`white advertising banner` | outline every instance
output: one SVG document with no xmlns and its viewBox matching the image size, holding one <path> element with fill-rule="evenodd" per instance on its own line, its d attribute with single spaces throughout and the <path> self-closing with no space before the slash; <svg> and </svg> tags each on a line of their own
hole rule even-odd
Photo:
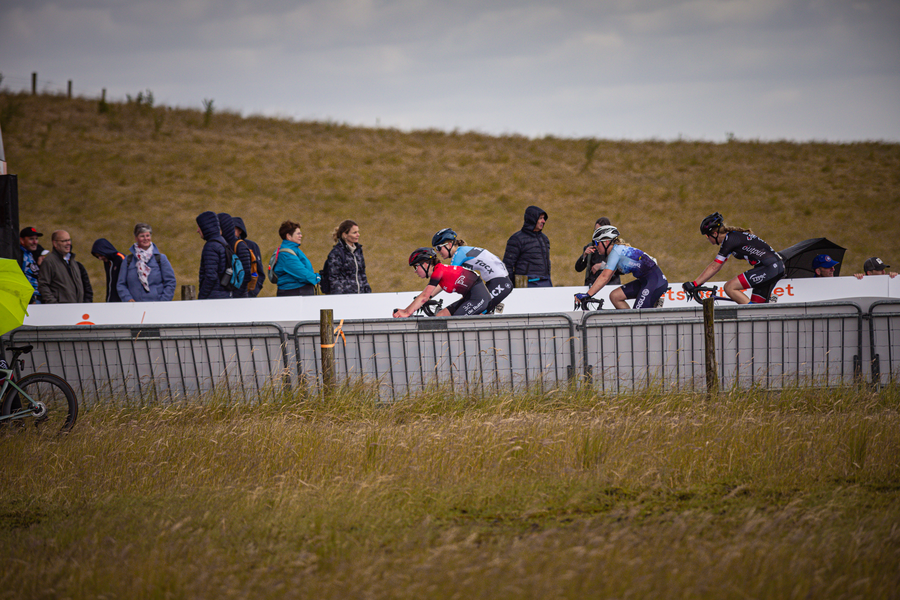
<svg viewBox="0 0 900 600">
<path fill-rule="evenodd" d="M 194 324 L 273 322 L 288 326 L 301 321 L 319 321 L 321 309 L 332 309 L 335 321 L 390 318 L 394 309 L 408 307 L 419 291 L 357 295 L 181 301 L 142 303 L 102 303 L 29 306 L 24 325 L 31 326 Z M 773 292 L 780 304 L 868 298 L 900 298 L 900 277 L 872 276 L 858 280 L 854 277 L 782 280 Z M 574 308 L 574 294 L 586 291 L 584 286 L 516 289 L 504 300 L 504 315 L 571 312 Z M 701 306 L 687 300 L 680 283 L 671 283 L 671 289 L 666 293 L 664 308 Z M 614 310 L 607 296 L 616 286 L 609 286 L 595 296 L 605 300 L 603 310 Z M 442 293 L 436 299 L 443 298 L 445 307 L 460 296 Z M 710 282 L 707 286 L 717 285 L 721 296 L 723 282 Z M 720 306 L 735 306 L 723 302 Z"/>
</svg>

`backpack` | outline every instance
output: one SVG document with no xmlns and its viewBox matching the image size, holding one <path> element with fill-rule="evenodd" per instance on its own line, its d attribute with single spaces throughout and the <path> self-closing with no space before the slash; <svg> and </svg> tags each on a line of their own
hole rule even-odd
<svg viewBox="0 0 900 600">
<path fill-rule="evenodd" d="M 247 288 L 248 292 L 252 291 L 256 289 L 259 277 L 259 274 L 257 266 L 257 258 L 251 247 L 245 243 L 250 255 L 251 263 L 251 268 Z M 244 243 L 244 240 L 238 239 L 235 244 L 234 254 L 237 255 L 237 245 L 240 243 Z"/>
<path fill-rule="evenodd" d="M 226 244 L 222 244 L 226 251 L 226 269 L 220 276 L 220 285 L 229 292 L 239 291 L 244 280 L 244 268 L 238 256 Z M 222 241 L 214 240 L 220 243 Z"/>
<path fill-rule="evenodd" d="M 319 271 L 320 279 L 320 284 L 319 284 L 321 292 L 326 295 L 331 293 L 329 275 L 328 262 L 327 259 L 324 265 L 323 264 L 323 269 Z"/>
<path fill-rule="evenodd" d="M 274 271 L 275 266 L 278 260 L 279 254 L 282 248 L 278 247 L 273 253 L 269 261 L 268 266 L 268 275 L 269 279 L 272 283 L 277 285 L 278 281 L 278 277 Z M 294 251 L 284 247 L 285 252 L 292 254 L 297 257 L 297 255 Z"/>
</svg>

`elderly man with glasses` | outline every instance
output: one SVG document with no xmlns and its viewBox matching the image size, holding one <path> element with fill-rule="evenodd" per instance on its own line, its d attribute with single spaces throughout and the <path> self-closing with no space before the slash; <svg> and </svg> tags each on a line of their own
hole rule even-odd
<svg viewBox="0 0 900 600">
<path fill-rule="evenodd" d="M 68 232 L 61 230 L 52 232 L 51 239 L 53 249 L 45 258 L 40 268 L 38 280 L 39 290 L 44 304 L 54 304 L 92 302 L 93 294 L 89 279 L 83 265 L 75 260 L 75 255 L 72 251 L 72 239 Z"/>
</svg>

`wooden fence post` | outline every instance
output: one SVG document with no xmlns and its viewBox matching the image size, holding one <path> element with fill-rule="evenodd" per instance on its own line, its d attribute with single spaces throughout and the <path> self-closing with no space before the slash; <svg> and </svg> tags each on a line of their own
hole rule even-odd
<svg viewBox="0 0 900 600">
<path fill-rule="evenodd" d="M 514 287 L 519 288 L 527 288 L 528 280 L 527 275 L 514 275 Z"/>
<path fill-rule="evenodd" d="M 705 358 L 707 393 L 707 397 L 710 401 L 718 396 L 719 386 L 715 347 L 714 306 L 715 301 L 713 297 L 703 299 L 704 328 L 705 336 Z"/>
<path fill-rule="evenodd" d="M 72 94 L 73 84 L 72 80 L 68 80 L 67 91 L 67 98 L 70 99 L 72 98 Z"/>
<path fill-rule="evenodd" d="M 323 391 L 326 398 L 331 396 L 335 388 L 335 365 L 334 352 L 335 338 L 333 324 L 333 311 L 330 309 L 320 309 L 320 316 L 321 363 L 323 380 Z"/>
<path fill-rule="evenodd" d="M 33 72 L 32 75 L 32 95 L 36 95 L 37 93 L 37 72 Z"/>
<path fill-rule="evenodd" d="M 188 300 L 196 300 L 196 291 L 194 285 L 181 285 L 181 298 L 183 301 Z"/>
</svg>

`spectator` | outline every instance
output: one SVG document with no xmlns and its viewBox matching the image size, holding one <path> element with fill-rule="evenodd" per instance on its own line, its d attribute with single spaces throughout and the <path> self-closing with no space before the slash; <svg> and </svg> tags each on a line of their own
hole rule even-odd
<svg viewBox="0 0 900 600">
<path fill-rule="evenodd" d="M 278 289 L 276 295 L 280 297 L 291 296 L 308 296 L 315 295 L 315 286 L 320 282 L 321 278 L 313 269 L 311 263 L 300 248 L 303 236 L 299 224 L 288 219 L 282 223 L 279 229 L 279 234 L 283 241 L 277 251 L 276 260 L 273 270 L 278 279 Z"/>
<path fill-rule="evenodd" d="M 550 245 L 548 237 L 542 231 L 549 215 L 537 206 L 529 206 L 525 211 L 523 227 L 509 238 L 503 259 L 511 278 L 515 280 L 516 275 L 527 275 L 527 287 L 553 287 L 550 275 Z"/>
<path fill-rule="evenodd" d="M 256 258 L 256 272 L 258 277 L 255 289 L 248 291 L 248 297 L 257 297 L 261 291 L 265 280 L 265 275 L 266 271 L 263 262 L 260 247 L 256 242 L 247 239 L 247 229 L 241 217 L 233 217 L 233 221 L 235 226 L 235 235 L 245 243 Z"/>
<path fill-rule="evenodd" d="M 34 227 L 28 227 L 21 230 L 20 235 L 20 252 L 21 256 L 19 262 L 21 268 L 34 289 L 34 293 L 31 299 L 30 303 L 37 304 L 41 304 L 41 297 L 38 282 L 38 276 L 41 264 L 38 238 L 44 235 L 38 232 Z"/>
<path fill-rule="evenodd" d="M 72 238 L 65 230 L 57 230 L 52 233 L 51 238 L 53 249 L 46 257 L 39 270 L 39 289 L 41 296 L 41 301 L 45 304 L 51 304 L 92 302 L 93 294 L 89 279 L 83 265 L 75 260 L 75 255 L 72 251 Z"/>
<path fill-rule="evenodd" d="M 864 262 L 864 273 L 859 273 L 855 274 L 856 278 L 861 280 L 864 276 L 881 275 L 887 274 L 891 279 L 897 276 L 897 272 L 887 272 L 885 271 L 891 267 L 886 265 L 882 259 L 877 257 L 871 257 Z"/>
<path fill-rule="evenodd" d="M 372 291 L 367 279 L 365 268 L 365 262 L 362 246 L 359 242 L 360 234 L 359 226 L 353 221 L 348 219 L 341 222 L 335 229 L 333 233 L 334 246 L 327 257 L 323 270 L 322 291 L 328 294 L 350 294 L 371 293 Z"/>
<path fill-rule="evenodd" d="M 124 258 L 106 238 L 100 238 L 94 242 L 91 252 L 94 257 L 100 259 L 103 263 L 106 279 L 106 302 L 121 302 L 117 288 L 117 284 L 121 266 Z"/>
<path fill-rule="evenodd" d="M 202 250 L 199 271 L 199 285 L 197 295 L 197 299 L 214 299 L 231 298 L 231 293 L 222 286 L 220 279 L 229 265 L 229 256 L 227 252 L 227 243 L 221 234 L 218 218 L 215 213 L 206 210 L 195 219 L 198 225 L 197 230 L 206 242 Z"/>
<path fill-rule="evenodd" d="M 240 242 L 236 234 L 236 228 L 232 217 L 226 213 L 218 213 L 217 216 L 222 234 L 229 247 L 238 257 L 243 267 L 244 273 L 244 277 L 239 289 L 232 292 L 232 298 L 243 298 L 248 297 L 248 286 L 250 278 L 251 268 L 251 260 L 249 248 L 246 244 Z"/>
<path fill-rule="evenodd" d="M 828 254 L 819 254 L 813 259 L 812 264 L 815 273 L 814 277 L 820 278 L 825 277 L 834 277 L 835 267 L 840 263 L 833 260 Z"/>
<path fill-rule="evenodd" d="M 122 302 L 172 301 L 176 287 L 176 280 L 173 268 L 167 258 L 152 241 L 152 228 L 147 223 L 137 223 L 134 228 L 135 242 L 132 246 L 117 280 L 117 290 Z"/>
<path fill-rule="evenodd" d="M 584 246 L 582 255 L 576 260 L 575 267 L 576 272 L 580 272 L 585 271 L 585 278 L 584 282 L 586 286 L 590 287 L 604 268 L 608 259 L 608 255 L 602 254 L 598 251 L 599 246 L 593 243 Z M 611 223 L 607 217 L 601 217 L 596 221 L 594 231 L 603 226 L 609 226 Z M 607 285 L 621 285 L 619 273 L 617 269 L 613 274 Z"/>
</svg>

